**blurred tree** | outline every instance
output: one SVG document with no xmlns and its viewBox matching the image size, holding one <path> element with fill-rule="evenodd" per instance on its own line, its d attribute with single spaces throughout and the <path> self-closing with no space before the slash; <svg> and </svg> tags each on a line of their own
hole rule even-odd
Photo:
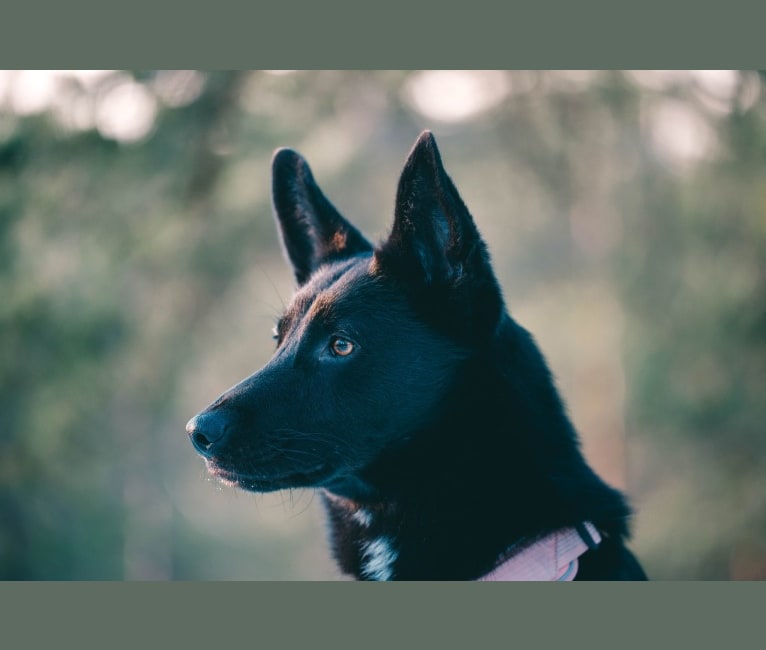
<svg viewBox="0 0 766 650">
<path fill-rule="evenodd" d="M 763 103 L 744 109 L 741 102 L 748 87 L 740 82 L 729 113 L 721 117 L 717 131 L 719 154 L 683 175 L 668 176 L 660 165 L 644 164 L 628 195 L 641 209 L 626 211 L 626 230 L 632 234 L 621 253 L 623 295 L 630 312 L 628 335 L 627 364 L 633 378 L 629 412 L 646 466 L 644 482 L 635 487 L 646 494 L 647 510 L 657 514 L 660 541 L 653 557 L 660 575 L 715 579 L 766 578 L 766 457 L 764 382 L 766 378 L 766 265 L 766 111 Z"/>
</svg>

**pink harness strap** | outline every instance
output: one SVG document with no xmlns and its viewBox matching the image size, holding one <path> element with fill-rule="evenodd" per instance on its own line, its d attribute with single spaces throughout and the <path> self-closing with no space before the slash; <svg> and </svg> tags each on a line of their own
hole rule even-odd
<svg viewBox="0 0 766 650">
<path fill-rule="evenodd" d="M 578 558 L 590 548 L 600 543 L 601 538 L 593 523 L 585 522 L 581 526 L 583 530 L 582 534 L 575 528 L 566 528 L 555 532 L 538 541 L 502 563 L 489 573 L 478 580 L 482 581 L 570 581 L 574 579 L 578 566 Z M 583 539 L 589 535 L 591 539 Z"/>
</svg>

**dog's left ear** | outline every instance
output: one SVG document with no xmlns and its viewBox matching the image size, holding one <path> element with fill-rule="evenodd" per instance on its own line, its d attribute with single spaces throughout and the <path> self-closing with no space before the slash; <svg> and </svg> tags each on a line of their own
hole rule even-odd
<svg viewBox="0 0 766 650">
<path fill-rule="evenodd" d="M 291 149 L 279 149 L 274 155 L 272 162 L 272 194 L 274 209 L 284 246 L 293 268 L 298 285 L 304 284 L 316 268 L 326 262 L 373 250 L 372 246 L 357 229 L 341 216 L 337 210 L 324 195 L 314 180 L 310 167 L 301 155 Z"/>
<path fill-rule="evenodd" d="M 420 287 L 418 300 L 435 302 L 447 300 L 453 306 L 464 311 L 461 317 L 474 316 L 493 325 L 499 317 L 502 307 L 501 293 L 492 270 L 487 249 L 479 234 L 473 219 L 444 168 L 434 137 L 430 131 L 424 131 L 417 140 L 406 162 L 399 181 L 396 200 L 394 224 L 389 238 L 375 253 L 376 263 L 382 272 L 399 277 L 405 287 Z"/>
</svg>

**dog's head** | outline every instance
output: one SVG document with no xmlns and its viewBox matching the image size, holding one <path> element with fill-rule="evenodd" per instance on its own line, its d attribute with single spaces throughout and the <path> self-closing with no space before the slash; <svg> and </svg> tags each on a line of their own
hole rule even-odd
<svg viewBox="0 0 766 650">
<path fill-rule="evenodd" d="M 424 131 L 411 152 L 398 182 L 393 229 L 385 242 L 374 248 L 333 206 L 318 187 L 305 160 L 291 149 L 278 150 L 273 159 L 273 203 L 286 254 L 292 265 L 299 288 L 275 328 L 276 352 L 264 367 L 229 390 L 186 425 L 192 442 L 214 475 L 247 490 L 266 491 L 296 487 L 322 486 L 349 496 L 364 489 L 360 472 L 382 452 L 405 442 L 421 427 L 428 425 L 437 407 L 444 401 L 461 364 L 491 337 L 505 309 L 484 245 L 470 215 L 444 169 L 432 134 Z"/>
</svg>

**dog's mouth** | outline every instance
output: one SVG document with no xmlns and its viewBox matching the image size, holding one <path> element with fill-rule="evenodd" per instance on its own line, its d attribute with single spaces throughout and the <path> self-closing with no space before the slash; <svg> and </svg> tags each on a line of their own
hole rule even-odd
<svg viewBox="0 0 766 650">
<path fill-rule="evenodd" d="M 207 458 L 206 463 L 210 473 L 227 485 L 254 492 L 269 492 L 284 489 L 317 487 L 330 478 L 334 473 L 328 464 L 322 464 L 312 468 L 298 471 L 292 470 L 284 472 L 260 472 L 256 473 L 244 472 L 220 466 L 213 460 Z"/>
</svg>

